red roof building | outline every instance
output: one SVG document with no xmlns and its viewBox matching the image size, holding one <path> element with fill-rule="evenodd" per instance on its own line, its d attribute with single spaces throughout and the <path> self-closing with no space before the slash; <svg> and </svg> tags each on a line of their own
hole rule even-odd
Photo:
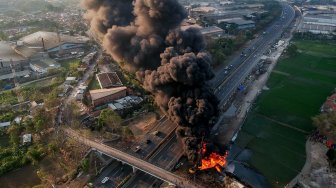
<svg viewBox="0 0 336 188">
<path fill-rule="evenodd" d="M 98 81 L 101 88 L 104 89 L 116 87 L 121 87 L 123 85 L 116 72 L 111 72 L 107 73 L 101 73 L 96 75 Z"/>
</svg>

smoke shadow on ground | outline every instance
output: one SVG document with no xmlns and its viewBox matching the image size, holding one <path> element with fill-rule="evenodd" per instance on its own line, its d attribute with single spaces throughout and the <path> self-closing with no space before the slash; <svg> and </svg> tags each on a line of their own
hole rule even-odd
<svg viewBox="0 0 336 188">
<path fill-rule="evenodd" d="M 247 167 L 247 162 L 252 158 L 250 157 L 254 154 L 250 151 L 252 150 L 244 149 L 243 149 L 234 144 L 231 147 L 230 152 L 228 157 L 228 161 L 231 161 L 231 164 L 234 164 L 234 170 L 233 174 L 240 180 L 248 185 L 252 187 L 259 188 L 269 188 L 270 186 L 265 177 L 251 168 Z"/>
</svg>

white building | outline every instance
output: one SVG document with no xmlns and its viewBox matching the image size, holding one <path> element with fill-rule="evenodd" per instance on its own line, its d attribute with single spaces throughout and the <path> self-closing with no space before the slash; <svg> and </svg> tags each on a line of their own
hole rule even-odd
<svg viewBox="0 0 336 188">
<path fill-rule="evenodd" d="M 32 141 L 32 134 L 27 134 L 23 135 L 23 145 L 30 144 Z"/>
</svg>

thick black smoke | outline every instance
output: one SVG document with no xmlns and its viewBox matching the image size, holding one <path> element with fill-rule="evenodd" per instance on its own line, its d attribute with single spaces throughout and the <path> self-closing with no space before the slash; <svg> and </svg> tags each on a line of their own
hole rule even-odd
<svg viewBox="0 0 336 188">
<path fill-rule="evenodd" d="M 175 0 L 136 0 L 133 2 L 122 0 L 98 1 L 100 0 L 84 0 L 84 6 L 87 10 L 88 16 L 86 16 L 90 22 L 92 30 L 104 34 L 103 44 L 105 49 L 116 61 L 121 62 L 125 69 L 136 72 L 138 79 L 142 82 L 145 89 L 155 95 L 156 102 L 169 118 L 180 126 L 177 130 L 177 135 L 183 140 L 185 153 L 191 161 L 195 161 L 198 157 L 198 150 L 202 137 L 207 140 L 214 121 L 217 116 L 217 99 L 207 84 L 208 80 L 212 79 L 214 75 L 210 66 L 211 62 L 211 58 L 209 54 L 204 51 L 205 43 L 199 30 L 195 29 L 187 29 L 185 32 L 179 29 L 181 23 L 187 16 L 185 9 Z M 126 6 L 127 9 L 131 6 L 132 11 L 126 13 L 122 11 Z"/>
<path fill-rule="evenodd" d="M 87 10 L 85 15 L 85 19 L 89 21 L 92 31 L 97 33 L 99 35 L 105 35 L 108 29 L 110 29 L 113 25 L 124 26 L 129 25 L 131 21 L 133 21 L 134 17 L 132 12 L 133 10 L 133 6 L 132 4 L 133 0 L 82 0 L 82 4 L 83 8 Z"/>
</svg>

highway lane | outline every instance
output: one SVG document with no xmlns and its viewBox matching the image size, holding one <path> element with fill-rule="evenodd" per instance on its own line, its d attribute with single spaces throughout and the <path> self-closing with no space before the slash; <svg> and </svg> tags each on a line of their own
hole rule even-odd
<svg viewBox="0 0 336 188">
<path fill-rule="evenodd" d="M 162 145 L 158 151 L 154 153 L 152 157 L 149 160 L 150 163 L 160 167 L 166 170 L 171 171 L 174 167 L 175 165 L 182 156 L 183 154 L 183 150 L 175 134 L 173 134 L 164 145 Z M 153 187 L 161 185 L 163 182 L 160 180 L 154 177 L 144 173 L 140 172 L 141 173 L 138 173 L 126 183 L 123 187 L 124 188 L 147 187 Z"/>
<path fill-rule="evenodd" d="M 280 23 L 276 23 L 273 27 L 269 28 L 268 29 L 260 42 L 258 42 L 259 46 L 255 47 L 255 49 L 237 68 L 225 81 L 221 83 L 215 93 L 220 100 L 219 106 L 222 107 L 228 100 L 231 95 L 234 91 L 241 83 L 251 71 L 253 67 L 257 64 L 261 56 L 270 49 L 272 45 L 280 38 L 283 32 L 289 25 L 294 19 L 295 13 L 293 8 L 287 4 L 283 4 L 284 7 L 282 16 L 280 19 Z"/>
<path fill-rule="evenodd" d="M 230 62 L 230 65 L 234 65 L 233 66 L 231 71 L 234 71 L 238 69 L 240 65 L 250 60 L 250 58 L 254 56 L 257 49 L 261 47 L 262 45 L 264 48 L 266 43 L 273 43 L 284 30 L 288 21 L 291 22 L 289 18 L 288 14 L 290 14 L 292 9 L 289 5 L 285 4 L 282 4 L 283 8 L 282 14 L 280 18 L 275 21 L 257 38 L 249 42 L 248 47 L 244 48 L 245 49 L 240 50 L 240 53 L 233 58 Z M 226 68 L 225 70 L 224 67 L 220 70 L 216 72 L 216 77 L 212 80 L 210 82 L 211 86 L 215 89 L 215 93 L 217 93 L 222 89 L 224 88 L 223 80 L 224 80 L 229 77 L 229 74 L 225 74 Z M 241 52 L 244 52 L 247 56 L 240 56 Z M 231 72 L 231 76 L 235 74 L 235 72 Z M 284 16 L 285 18 L 282 17 Z"/>
<path fill-rule="evenodd" d="M 127 177 L 127 176 L 133 172 L 132 167 L 126 164 L 122 164 L 122 163 L 116 160 L 113 160 L 99 175 L 99 177 L 94 180 L 93 183 L 97 188 L 110 187 L 116 187 L 120 182 L 122 180 Z M 110 178 L 109 179 L 106 183 L 102 184 L 101 181 L 106 177 Z"/>
<path fill-rule="evenodd" d="M 133 144 L 131 148 L 133 149 L 137 147 L 139 145 L 141 149 L 137 152 L 132 152 L 132 155 L 136 156 L 143 159 L 146 159 L 157 146 L 173 131 L 174 131 L 177 126 L 178 125 L 173 126 L 175 125 L 166 117 L 165 117 L 161 119 L 153 126 L 153 128 L 146 133 L 139 143 L 137 143 Z M 156 135 L 152 134 L 156 131 L 160 132 Z M 146 142 L 147 140 L 151 141 L 147 144 Z"/>
</svg>

